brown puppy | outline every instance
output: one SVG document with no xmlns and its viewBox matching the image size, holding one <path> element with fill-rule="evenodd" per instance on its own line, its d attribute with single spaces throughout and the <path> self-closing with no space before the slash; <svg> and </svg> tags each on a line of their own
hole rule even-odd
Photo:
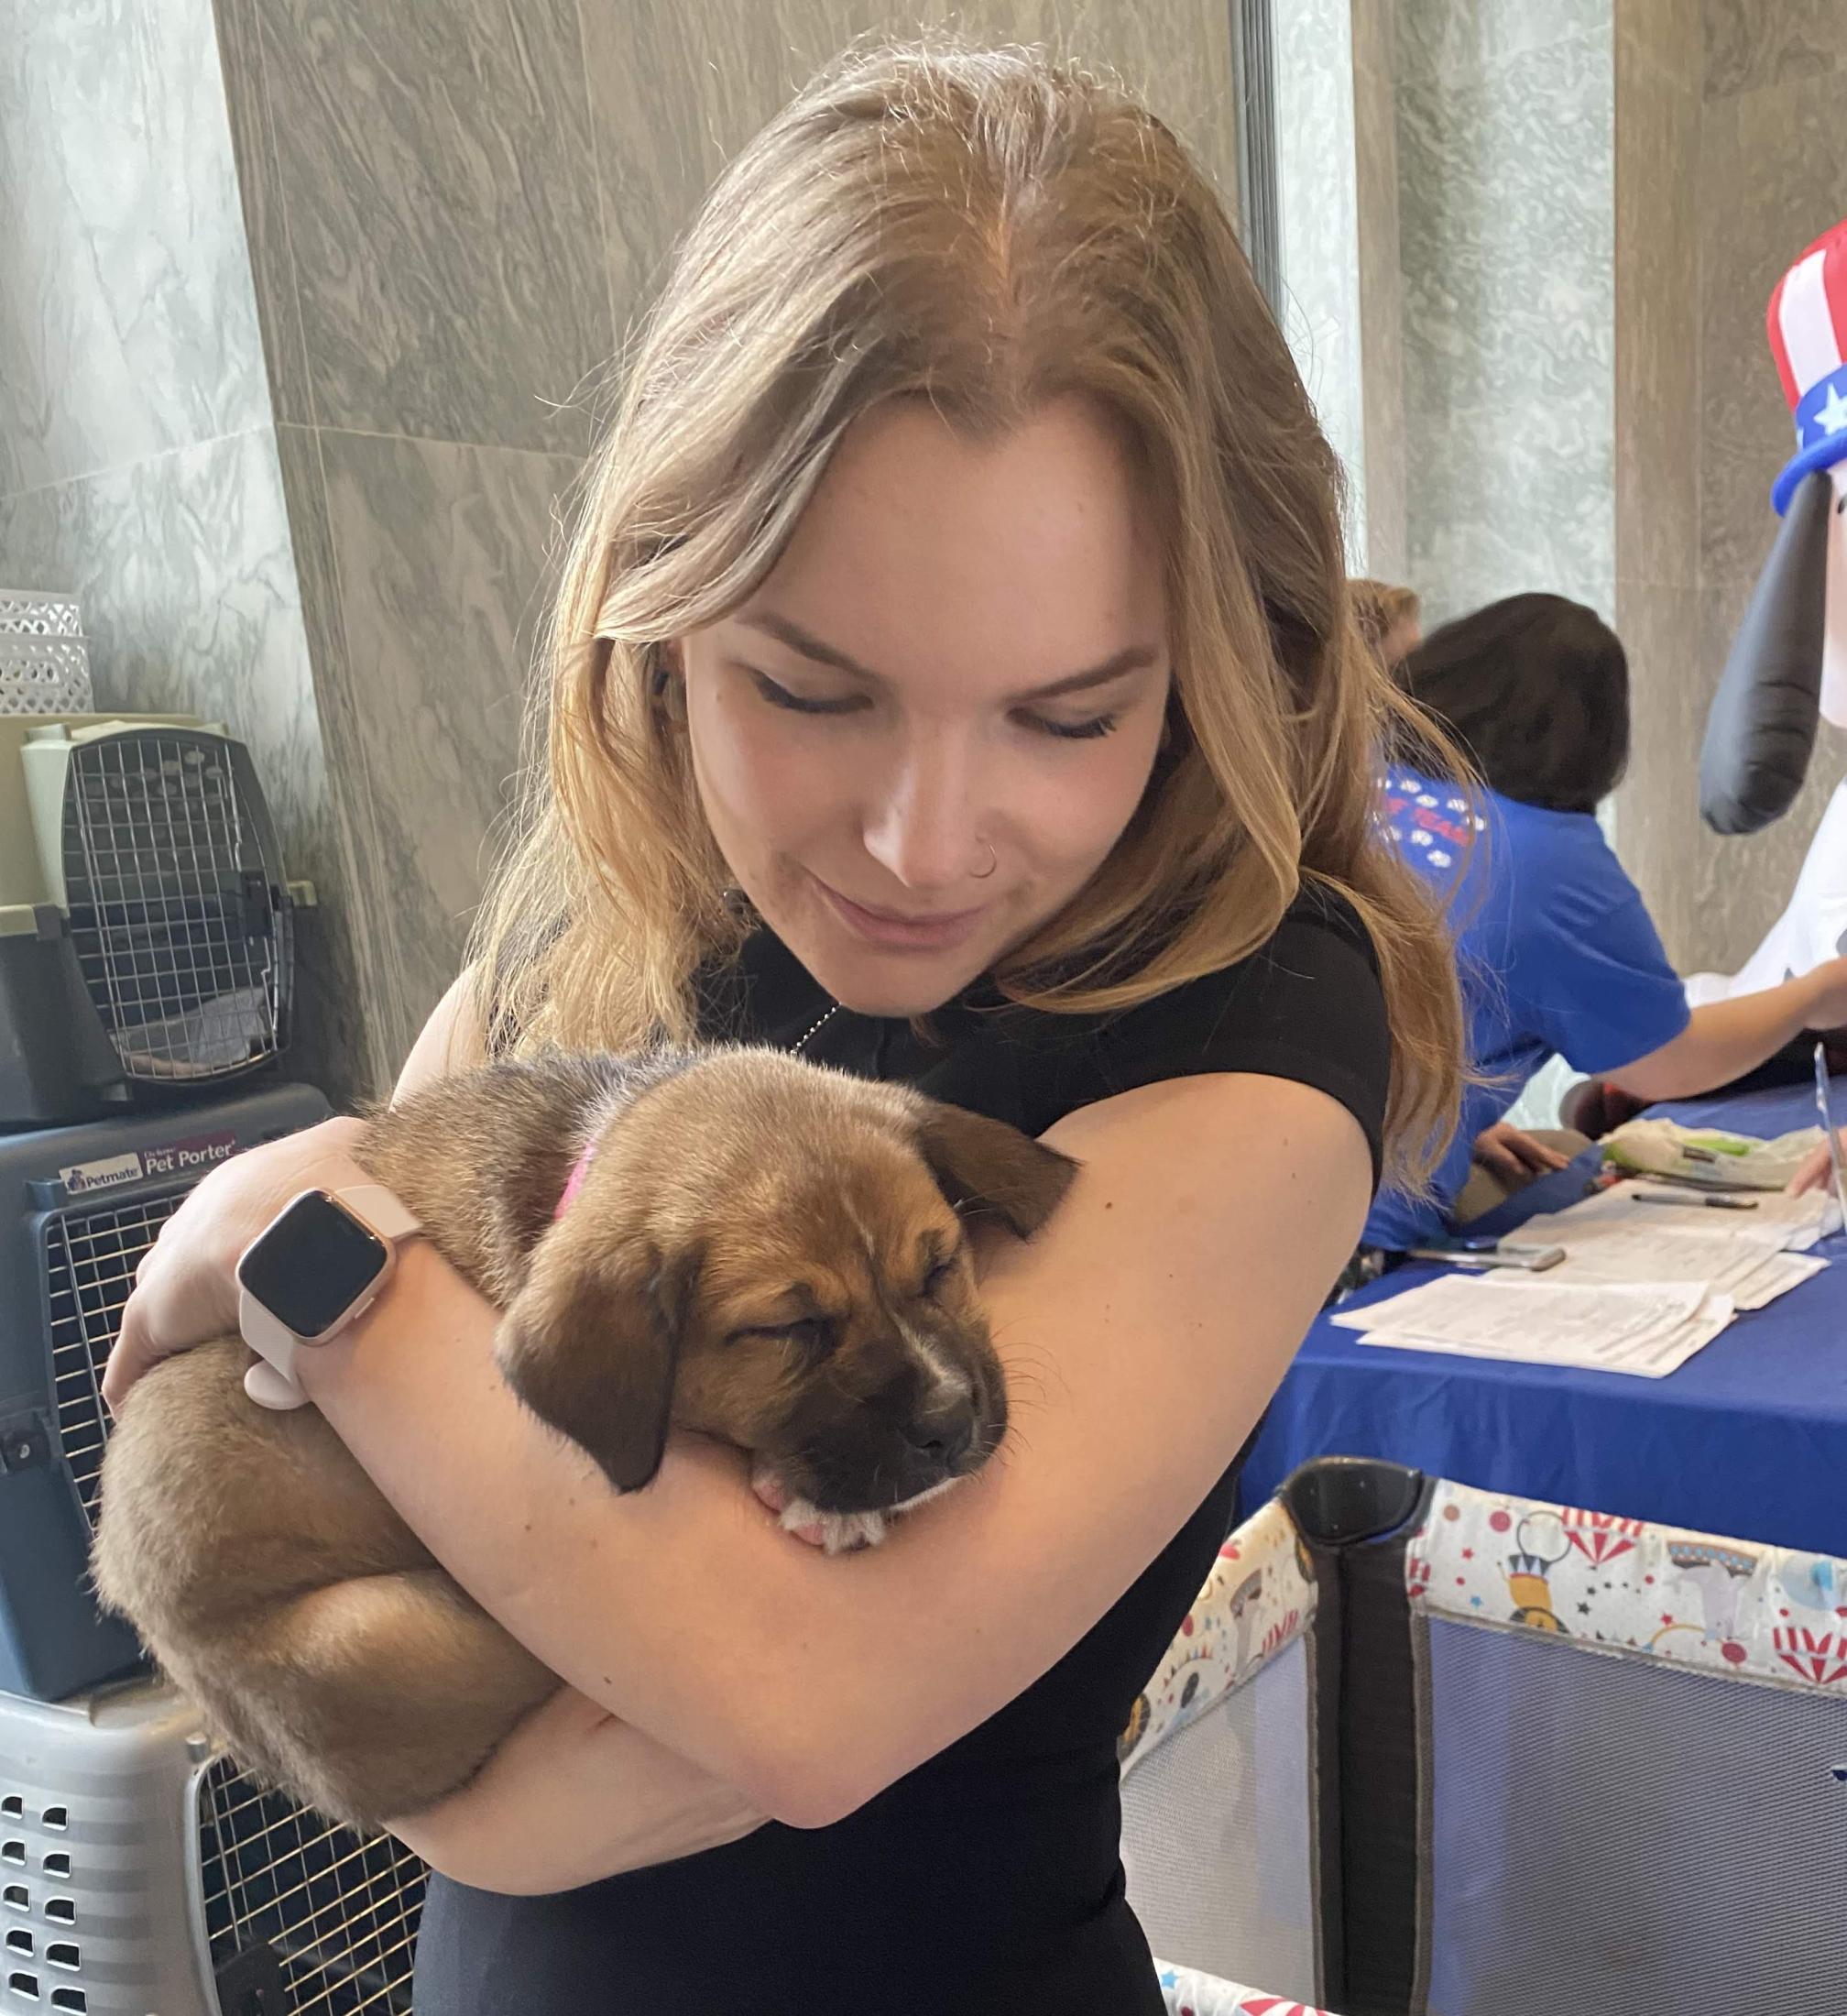
<svg viewBox="0 0 1847 2016">
<path fill-rule="evenodd" d="M 492 1067 L 438 1083 L 372 1119 L 359 1159 L 414 1211 L 444 1255 L 506 1312 L 495 1345 L 501 1371 L 528 1407 L 593 1456 L 619 1492 L 646 1485 L 676 1424 L 751 1452 L 759 1488 L 792 1525 L 819 1520 L 833 1545 L 879 1538 L 884 1515 L 977 1470 L 997 1448 L 1007 1420 L 1004 1382 L 976 1295 L 964 1227 L 985 1215 L 1028 1237 L 1048 1218 L 1072 1177 L 1071 1162 L 999 1123 L 766 1050 L 733 1049 L 635 1061 L 571 1057 Z M 242 1391 L 251 1353 L 232 1338 L 157 1366 L 136 1386 L 104 1456 L 96 1581 L 236 1759 L 336 1817 L 366 1825 L 414 1813 L 458 1789 L 558 1682 L 440 1570 L 314 1409 L 266 1412 Z M 579 1190 L 559 1216 L 567 1177 L 594 1143 Z"/>
</svg>

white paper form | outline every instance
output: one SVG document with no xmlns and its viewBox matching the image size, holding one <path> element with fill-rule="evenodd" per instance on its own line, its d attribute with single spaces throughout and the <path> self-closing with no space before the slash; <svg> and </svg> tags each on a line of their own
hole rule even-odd
<svg viewBox="0 0 1847 2016">
<path fill-rule="evenodd" d="M 1361 1342 L 1382 1346 L 1584 1368 L 1659 1378 L 1678 1367 L 1727 1327 L 1735 1310 L 1730 1296 L 1711 1292 L 1703 1282 L 1561 1284 L 1448 1276 L 1364 1309 L 1335 1314 L 1334 1323 L 1361 1332 Z"/>
<path fill-rule="evenodd" d="M 1785 1260 L 1781 1227 L 1737 1228 L 1712 1223 L 1718 1213 L 1701 1212 L 1696 1224 L 1690 1212 L 1633 1207 L 1629 1217 L 1575 1222 L 1568 1211 L 1523 1226 L 1521 1238 L 1564 1246 L 1567 1259 L 1543 1275 L 1525 1277 L 1534 1284 L 1575 1285 L 1591 1281 L 1639 1283 L 1700 1282 L 1738 1300 L 1781 1282 L 1776 1293 L 1797 1285 L 1807 1274 L 1789 1274 L 1776 1265 Z"/>
<path fill-rule="evenodd" d="M 1778 1192 L 1757 1193 L 1748 1200 L 1755 1208 L 1743 1211 L 1714 1210 L 1690 1189 L 1671 1202 L 1635 1203 L 1635 1193 L 1645 1190 L 1666 1197 L 1670 1187 L 1645 1182 L 1623 1182 L 1556 1213 L 1529 1221 L 1509 1237 L 1519 1242 L 1537 1241 L 1543 1229 L 1548 1243 L 1565 1243 L 1558 1235 L 1567 1228 L 1586 1228 L 1603 1222 L 1631 1223 L 1645 1213 L 1661 1223 L 1725 1231 L 1791 1251 L 1804 1251 L 1840 1226 L 1840 1214 L 1832 1200 L 1819 1189 L 1796 1198 Z"/>
</svg>

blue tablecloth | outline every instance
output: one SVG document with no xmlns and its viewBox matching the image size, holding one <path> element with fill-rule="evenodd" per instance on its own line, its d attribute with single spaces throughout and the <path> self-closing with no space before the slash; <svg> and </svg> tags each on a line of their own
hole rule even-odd
<svg viewBox="0 0 1847 2016">
<path fill-rule="evenodd" d="M 1847 1240 L 1835 1235 L 1814 1250 L 1837 1263 L 1763 1310 L 1746 1313 L 1684 1366 L 1662 1380 L 1382 1350 L 1321 1318 L 1306 1338 L 1265 1419 L 1241 1483 L 1240 1516 L 1262 1504 L 1294 1468 L 1317 1455 L 1343 1454 L 1389 1459 L 1461 1483 L 1740 1538 L 1847 1556 Z M 1790 1088 L 1662 1107 L 1664 1116 L 1768 1136 L 1815 1123 L 1813 1088 Z M 1591 1158 L 1535 1186 L 1482 1225 L 1492 1231 L 1583 1194 Z M 1431 1277 L 1439 1268 L 1409 1265 L 1349 1300 L 1350 1309 Z M 1847 1078 L 1834 1080 L 1835 1112 L 1847 1122 Z"/>
</svg>

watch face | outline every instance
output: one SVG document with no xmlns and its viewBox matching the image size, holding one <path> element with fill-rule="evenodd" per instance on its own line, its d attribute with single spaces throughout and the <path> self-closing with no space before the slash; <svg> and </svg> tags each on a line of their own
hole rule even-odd
<svg viewBox="0 0 1847 2016">
<path fill-rule="evenodd" d="M 296 1200 L 246 1252 L 237 1269 L 241 1285 L 298 1337 L 314 1338 L 328 1331 L 378 1280 L 388 1261 L 385 1243 L 323 1192 L 310 1192 Z"/>
</svg>

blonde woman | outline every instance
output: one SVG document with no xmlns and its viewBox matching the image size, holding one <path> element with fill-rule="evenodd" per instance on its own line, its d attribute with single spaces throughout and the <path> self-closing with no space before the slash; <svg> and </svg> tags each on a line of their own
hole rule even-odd
<svg viewBox="0 0 1847 2016">
<path fill-rule="evenodd" d="M 1113 88 L 1027 51 L 904 49 L 855 55 L 809 88 L 727 169 L 676 259 L 592 478 L 550 646 L 545 764 L 524 838 L 486 907 L 477 955 L 414 1047 L 405 1085 L 496 1052 L 738 1035 L 926 1090 L 1039 1132 L 1082 1160 L 1072 1197 L 1042 1239 L 985 1255 L 982 1287 L 1012 1382 L 1014 1430 L 1001 1458 L 861 1556 L 828 1561 L 777 1529 L 727 1449 L 676 1445 L 649 1488 L 618 1499 L 521 1410 L 490 1368 L 494 1312 L 415 1242 L 365 1318 L 303 1364 L 311 1396 L 442 1563 L 568 1683 L 464 1794 L 398 1830 L 436 1867 L 418 1960 L 421 2016 L 750 2011 L 753 2014 L 1158 2011 L 1146 1945 L 1123 1898 L 1113 1739 L 1208 1570 L 1229 1520 L 1238 1453 L 1355 1241 L 1382 1167 L 1408 1176 L 1454 1121 L 1459 1032 L 1452 975 L 1434 915 L 1372 838 L 1387 684 L 1347 619 L 1335 463 L 1218 199 L 1168 130 Z M 171 1222 L 130 1306 L 107 1390 L 233 1320 L 232 1263 L 290 1194 L 357 1180 L 338 1121 L 215 1174 Z"/>
</svg>

